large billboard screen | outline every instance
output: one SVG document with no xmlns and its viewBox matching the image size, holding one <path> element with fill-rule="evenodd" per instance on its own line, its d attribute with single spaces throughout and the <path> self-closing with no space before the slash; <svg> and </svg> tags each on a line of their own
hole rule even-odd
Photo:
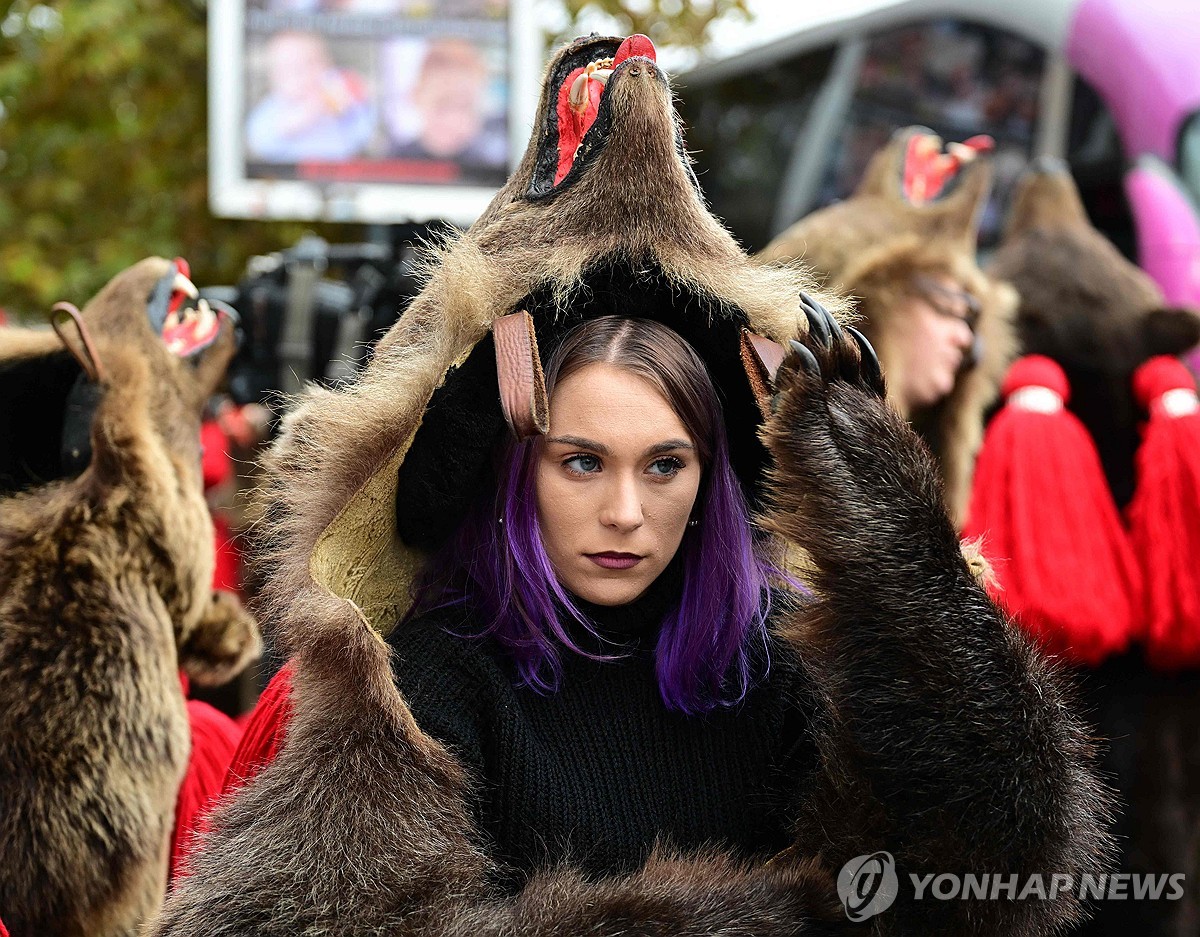
<svg viewBox="0 0 1200 937">
<path fill-rule="evenodd" d="M 473 221 L 505 179 L 529 136 L 537 84 L 538 38 L 525 0 L 214 0 L 210 5 L 210 203 L 220 216 L 393 223 L 441 219 L 462 225 Z"/>
</svg>

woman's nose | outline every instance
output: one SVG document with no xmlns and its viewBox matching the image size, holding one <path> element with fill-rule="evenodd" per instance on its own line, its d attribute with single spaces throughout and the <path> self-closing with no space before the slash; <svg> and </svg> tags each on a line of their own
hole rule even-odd
<svg viewBox="0 0 1200 937">
<path fill-rule="evenodd" d="M 604 526 L 624 532 L 635 530 L 641 526 L 644 518 L 641 501 L 641 496 L 635 481 L 631 479 L 616 479 L 608 494 L 599 519 Z"/>
<path fill-rule="evenodd" d="M 965 350 L 970 348 L 974 342 L 974 333 L 970 326 L 965 320 L 959 319 L 955 319 L 953 323 L 952 338 L 954 342 L 960 349 Z"/>
</svg>

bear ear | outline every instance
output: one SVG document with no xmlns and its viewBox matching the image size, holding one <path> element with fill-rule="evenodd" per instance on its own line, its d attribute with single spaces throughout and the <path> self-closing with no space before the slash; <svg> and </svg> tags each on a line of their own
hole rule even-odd
<svg viewBox="0 0 1200 937">
<path fill-rule="evenodd" d="M 1150 312 L 1143 318 L 1143 331 L 1148 356 L 1165 355 L 1178 355 L 1188 351 L 1200 343 L 1200 313 L 1187 308 L 1160 308 Z"/>
<path fill-rule="evenodd" d="M 1043 156 L 1034 160 L 1019 179 L 1012 197 L 1000 245 L 1018 242 L 1026 235 L 1035 230 L 1059 232 L 1070 230 L 1095 232 L 1077 187 L 1066 162 L 1058 158 Z"/>
</svg>

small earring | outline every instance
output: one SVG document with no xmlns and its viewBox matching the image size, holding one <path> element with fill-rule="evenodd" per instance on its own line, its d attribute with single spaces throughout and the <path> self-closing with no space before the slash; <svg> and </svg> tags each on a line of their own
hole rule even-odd
<svg viewBox="0 0 1200 937">
<path fill-rule="evenodd" d="M 697 527 L 699 523 L 698 519 L 692 519 L 688 521 L 688 527 L 693 528 Z"/>
<path fill-rule="evenodd" d="M 497 523 L 500 527 L 504 525 L 504 517 L 505 516 L 501 515 L 497 518 Z"/>
</svg>

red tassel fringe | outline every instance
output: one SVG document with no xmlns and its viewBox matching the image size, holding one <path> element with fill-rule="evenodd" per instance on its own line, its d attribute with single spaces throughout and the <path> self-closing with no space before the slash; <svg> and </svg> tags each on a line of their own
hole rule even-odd
<svg viewBox="0 0 1200 937">
<path fill-rule="evenodd" d="M 1200 529 L 1200 406 L 1197 402 L 1196 385 L 1189 370 L 1174 358 L 1164 356 L 1151 359 L 1136 370 L 1133 380 L 1134 394 L 1150 415 L 1137 456 L 1137 487 L 1127 510 L 1132 542 L 1141 563 L 1146 586 L 1145 601 L 1146 614 L 1145 651 L 1149 664 L 1160 669 L 1173 670 L 1200 665 Z"/>
<path fill-rule="evenodd" d="M 1045 649 L 1091 666 L 1124 649 L 1141 630 L 1141 584 L 1138 567 L 1091 438 L 1080 421 L 1063 407 L 1070 393 L 1064 372 L 1051 358 L 1030 355 L 1013 364 L 1001 389 L 1007 404 L 989 425 L 979 457 L 965 537 L 982 537 L 982 552 L 991 564 L 999 587 L 992 595 Z"/>
</svg>

